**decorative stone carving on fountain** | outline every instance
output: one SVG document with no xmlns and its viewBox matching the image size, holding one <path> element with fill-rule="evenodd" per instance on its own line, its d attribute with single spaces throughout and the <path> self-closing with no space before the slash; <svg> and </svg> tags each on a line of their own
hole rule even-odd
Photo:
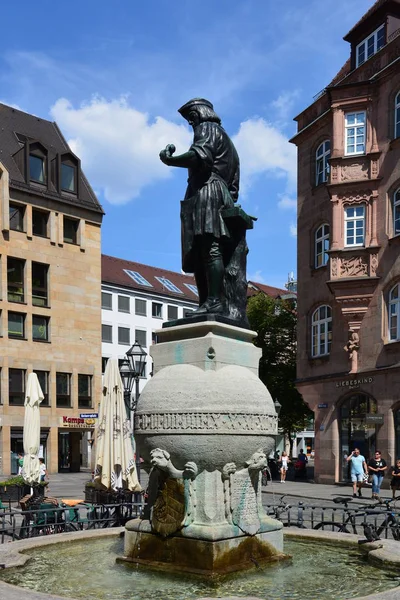
<svg viewBox="0 0 400 600">
<path fill-rule="evenodd" d="M 197 465 L 193 462 L 187 462 L 182 470 L 176 469 L 172 463 L 168 452 L 157 447 L 151 453 L 151 462 L 152 468 L 149 478 L 148 502 L 146 509 L 153 531 L 164 537 L 171 535 L 189 524 L 193 514 L 193 496 L 195 492 L 193 483 L 198 473 Z"/>
</svg>

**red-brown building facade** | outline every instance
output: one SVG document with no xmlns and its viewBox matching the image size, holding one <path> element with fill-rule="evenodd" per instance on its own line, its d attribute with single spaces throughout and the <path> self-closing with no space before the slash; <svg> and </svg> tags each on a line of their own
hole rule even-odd
<svg viewBox="0 0 400 600">
<path fill-rule="evenodd" d="M 378 448 L 391 465 L 400 454 L 400 0 L 378 0 L 344 39 L 349 42 L 350 57 L 336 77 L 313 103 L 297 117 L 298 131 L 292 140 L 298 148 L 298 388 L 315 415 L 315 472 L 318 482 L 342 481 L 348 476 L 344 456 L 356 445 L 367 458 Z"/>
</svg>

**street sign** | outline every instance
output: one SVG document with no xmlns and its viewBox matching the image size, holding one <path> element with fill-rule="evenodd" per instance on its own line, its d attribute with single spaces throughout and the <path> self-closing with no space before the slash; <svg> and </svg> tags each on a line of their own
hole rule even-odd
<svg viewBox="0 0 400 600">
<path fill-rule="evenodd" d="M 326 403 L 320 403 L 319 405 L 318 403 L 318 408 L 321 409 L 323 409 L 328 408 L 328 404 Z"/>
<path fill-rule="evenodd" d="M 90 419 L 94 419 L 98 418 L 98 413 L 81 413 L 80 416 L 81 419 L 85 419 L 89 418 Z"/>
</svg>

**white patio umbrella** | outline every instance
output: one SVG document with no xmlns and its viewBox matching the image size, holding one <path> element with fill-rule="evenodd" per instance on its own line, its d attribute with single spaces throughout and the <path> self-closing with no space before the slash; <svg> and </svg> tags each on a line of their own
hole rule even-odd
<svg viewBox="0 0 400 600">
<path fill-rule="evenodd" d="M 38 455 L 40 446 L 40 412 L 39 407 L 44 397 L 36 373 L 30 373 L 28 377 L 25 401 L 25 410 L 23 436 L 24 459 L 23 462 L 22 474 L 26 482 L 31 485 L 40 481 L 40 464 Z"/>
<path fill-rule="evenodd" d="M 137 493 L 142 490 L 137 476 L 131 437 L 131 426 L 126 414 L 123 386 L 116 359 L 108 359 L 104 375 L 103 392 L 99 413 L 99 424 L 97 432 L 96 449 L 96 463 L 94 481 L 104 489 L 113 490 L 124 488 Z"/>
</svg>

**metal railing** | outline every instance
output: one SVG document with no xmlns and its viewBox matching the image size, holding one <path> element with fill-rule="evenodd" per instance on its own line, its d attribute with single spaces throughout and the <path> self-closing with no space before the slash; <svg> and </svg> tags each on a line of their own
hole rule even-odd
<svg viewBox="0 0 400 600">
<path fill-rule="evenodd" d="M 124 526 L 127 521 L 142 516 L 143 503 L 133 502 L 118 503 L 97 505 L 80 504 L 73 507 L 42 504 L 40 509 L 17 510 L 16 509 L 0 511 L 0 543 L 44 535 L 93 529 Z"/>
</svg>

